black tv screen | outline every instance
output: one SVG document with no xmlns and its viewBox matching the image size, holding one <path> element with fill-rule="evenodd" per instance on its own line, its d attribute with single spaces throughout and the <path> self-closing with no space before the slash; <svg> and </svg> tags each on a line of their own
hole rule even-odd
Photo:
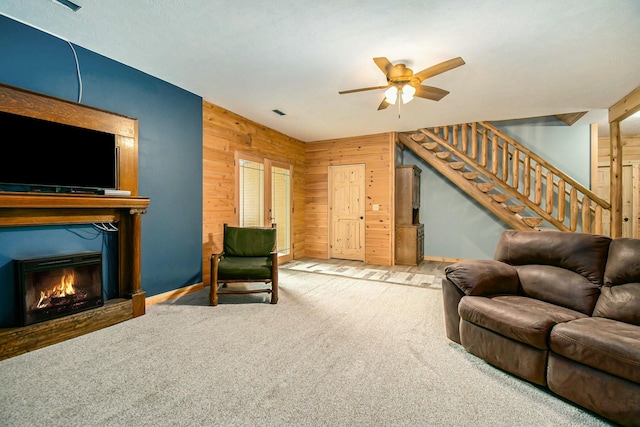
<svg viewBox="0 0 640 427">
<path fill-rule="evenodd" d="M 0 184 L 34 187 L 49 187 L 71 189 L 117 189 L 117 159 L 115 134 L 107 133 L 13 114 L 0 111 Z"/>
</svg>

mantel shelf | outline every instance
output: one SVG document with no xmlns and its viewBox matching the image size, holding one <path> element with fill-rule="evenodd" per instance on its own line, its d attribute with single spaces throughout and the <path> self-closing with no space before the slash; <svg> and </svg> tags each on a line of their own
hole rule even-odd
<svg viewBox="0 0 640 427">
<path fill-rule="evenodd" d="M 11 209 L 71 209 L 75 208 L 86 209 L 146 209 L 149 204 L 149 198 L 133 196 L 110 196 L 100 195 L 78 194 L 40 193 L 26 193 L 0 192 L 0 209 L 8 208 Z"/>
</svg>

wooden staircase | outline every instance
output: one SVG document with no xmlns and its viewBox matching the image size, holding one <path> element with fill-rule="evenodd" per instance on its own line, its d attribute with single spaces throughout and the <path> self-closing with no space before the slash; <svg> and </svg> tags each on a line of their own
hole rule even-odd
<svg viewBox="0 0 640 427">
<path fill-rule="evenodd" d="M 513 229 L 529 231 L 550 228 L 566 231 L 602 234 L 603 211 L 610 210 L 610 204 L 488 122 L 475 122 L 441 127 L 423 128 L 415 132 L 398 133 L 399 141 Z"/>
</svg>

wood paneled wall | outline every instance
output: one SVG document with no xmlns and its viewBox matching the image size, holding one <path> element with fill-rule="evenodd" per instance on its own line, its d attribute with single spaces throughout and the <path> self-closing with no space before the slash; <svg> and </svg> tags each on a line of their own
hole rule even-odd
<svg viewBox="0 0 640 427">
<path fill-rule="evenodd" d="M 293 164 L 293 258 L 305 257 L 305 175 L 304 168 L 305 148 L 303 142 L 289 137 L 208 102 L 204 101 L 203 106 L 203 281 L 206 286 L 209 282 L 209 260 L 211 253 L 220 251 L 222 243 L 223 223 L 236 225 L 235 173 L 234 160 L 235 152 L 239 151 L 281 162 Z"/>
<path fill-rule="evenodd" d="M 393 190 L 395 161 L 395 134 L 391 133 L 378 134 L 306 143 L 306 161 L 305 210 L 306 257 L 328 258 L 328 167 L 332 165 L 365 164 L 366 174 L 365 263 L 384 265 L 393 265 Z M 380 206 L 378 211 L 373 210 L 374 203 Z"/>
<path fill-rule="evenodd" d="M 622 136 L 622 143 L 623 148 L 622 152 L 623 156 L 623 161 L 632 161 L 630 160 L 640 161 L 640 135 L 634 135 L 632 136 Z M 598 138 L 598 162 L 609 163 L 609 154 L 610 138 L 608 137 Z"/>
</svg>

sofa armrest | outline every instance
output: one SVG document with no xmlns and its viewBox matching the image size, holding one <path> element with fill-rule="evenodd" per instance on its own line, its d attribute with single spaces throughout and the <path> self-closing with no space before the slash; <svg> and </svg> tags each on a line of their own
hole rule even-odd
<svg viewBox="0 0 640 427">
<path fill-rule="evenodd" d="M 499 261 L 491 260 L 473 260 L 460 262 L 450 265 L 445 268 L 446 279 L 455 285 L 466 295 L 516 294 L 518 289 L 518 276 L 516 268 L 508 264 Z"/>
<path fill-rule="evenodd" d="M 442 289 L 443 305 L 445 324 L 445 329 L 447 337 L 451 340 L 459 344 L 461 343 L 460 335 L 459 331 L 460 317 L 458 312 L 458 308 L 460 301 L 465 295 L 459 288 L 445 277 L 442 280 Z"/>
</svg>

